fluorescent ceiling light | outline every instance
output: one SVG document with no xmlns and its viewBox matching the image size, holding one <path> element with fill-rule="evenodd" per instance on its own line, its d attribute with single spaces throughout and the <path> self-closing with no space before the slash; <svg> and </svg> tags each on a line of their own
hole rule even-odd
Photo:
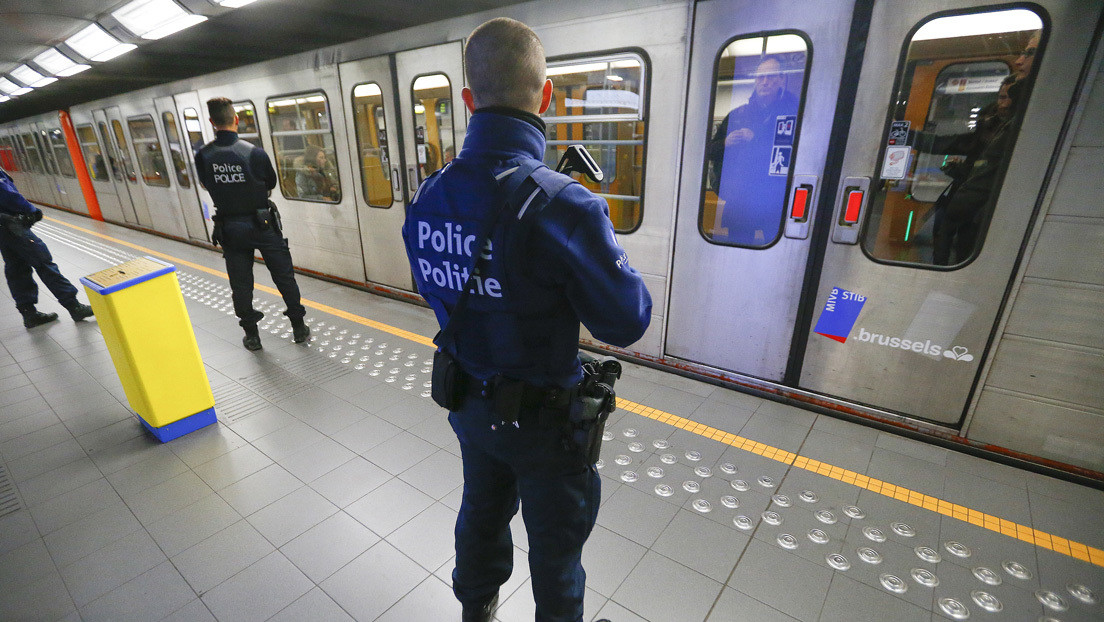
<svg viewBox="0 0 1104 622">
<path fill-rule="evenodd" d="M 93 23 L 65 41 L 68 46 L 84 57 L 92 61 L 99 62 L 108 61 L 136 48 L 135 44 L 124 44 L 96 24 Z"/>
<path fill-rule="evenodd" d="M 766 49 L 766 54 L 776 54 L 794 52 L 805 52 L 807 49 L 805 40 L 796 35 L 789 34 L 772 36 L 767 38 Z"/>
<path fill-rule="evenodd" d="M 605 78 L 610 81 L 617 82 L 623 81 L 623 78 L 619 76 L 615 75 L 606 75 Z"/>
<path fill-rule="evenodd" d="M 63 77 L 70 76 L 90 68 L 90 65 L 82 64 L 78 64 L 54 48 L 52 48 L 33 58 L 33 61 L 40 67 L 53 75 Z"/>
<path fill-rule="evenodd" d="M 10 100 L 12 98 L 5 95 L 0 95 L 0 103 L 2 103 Z"/>
<path fill-rule="evenodd" d="M 935 19 L 923 25 L 913 37 L 913 41 L 940 39 L 967 36 L 1036 30 L 1043 28 L 1041 18 L 1033 11 L 1025 9 L 1011 9 L 1000 11 L 950 16 Z"/>
<path fill-rule="evenodd" d="M 372 83 L 358 85 L 354 89 L 354 97 L 362 97 L 381 96 L 381 89 L 377 84 Z"/>
<path fill-rule="evenodd" d="M 33 89 L 29 87 L 22 87 L 10 94 L 13 96 L 19 96 L 31 92 Z"/>
<path fill-rule="evenodd" d="M 210 0 L 214 3 L 222 7 L 227 8 L 238 8 L 252 3 L 257 0 Z"/>
<path fill-rule="evenodd" d="M 21 65 L 10 72 L 10 75 L 26 85 L 33 88 L 41 87 L 56 81 L 56 78 L 49 78 L 42 75 L 26 65 Z"/>
<path fill-rule="evenodd" d="M 5 78 L 0 78 L 0 91 L 4 94 L 10 95 L 21 88 L 20 86 L 9 80 Z"/>
<path fill-rule="evenodd" d="M 764 39 L 761 37 L 753 37 L 755 38 L 741 39 L 733 42 L 725 48 L 722 57 L 734 57 L 759 56 L 764 53 Z"/>
<path fill-rule="evenodd" d="M 608 70 L 609 64 L 602 61 L 598 63 L 592 63 L 554 66 L 548 68 L 546 72 L 546 76 L 599 72 L 604 72 Z"/>
<path fill-rule="evenodd" d="M 441 88 L 441 87 L 448 88 L 449 86 L 449 80 L 444 74 L 434 74 L 432 75 L 422 76 L 416 79 L 413 85 L 414 91 L 426 89 Z"/>
<path fill-rule="evenodd" d="M 128 30 L 141 38 L 153 40 L 159 39 L 207 20 L 205 16 L 189 13 L 171 0 L 135 0 L 111 14 Z"/>
</svg>

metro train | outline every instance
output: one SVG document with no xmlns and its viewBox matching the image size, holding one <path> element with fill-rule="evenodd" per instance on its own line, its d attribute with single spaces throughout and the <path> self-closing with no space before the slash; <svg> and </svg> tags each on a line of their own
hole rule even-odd
<svg viewBox="0 0 1104 622">
<path fill-rule="evenodd" d="M 926 438 L 1099 481 L 1104 480 L 1104 242 L 1104 76 L 1101 59 L 1102 3 L 1072 0 L 996 3 L 977 0 L 836 0 L 811 3 L 801 0 L 573 0 L 515 5 L 101 99 L 0 125 L 0 160 L 33 201 L 197 244 L 209 244 L 213 206 L 194 174 L 193 150 L 214 137 L 203 102 L 218 95 L 232 98 L 241 121 L 240 136 L 266 149 L 277 167 L 280 182 L 274 193 L 298 270 L 417 302 L 399 230 L 420 180 L 447 163 L 462 147 L 468 115 L 461 100 L 463 40 L 476 25 L 500 13 L 529 23 L 543 39 L 556 95 L 546 118 L 550 166 L 569 144 L 583 144 L 606 173 L 601 183 L 579 180 L 607 200 L 618 237 L 655 299 L 653 321 L 644 339 L 616 355 Z M 757 111 L 764 125 L 735 128 Z M 677 397 L 658 407 L 680 414 Z"/>
</svg>

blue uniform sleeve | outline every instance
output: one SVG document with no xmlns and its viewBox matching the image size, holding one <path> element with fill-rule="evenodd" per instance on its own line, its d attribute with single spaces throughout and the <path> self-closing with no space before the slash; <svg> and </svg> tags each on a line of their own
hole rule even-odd
<svg viewBox="0 0 1104 622">
<path fill-rule="evenodd" d="M 274 189 L 278 180 L 276 172 L 270 159 L 265 151 L 260 148 L 255 148 L 251 155 L 252 159 L 251 168 L 263 182 L 268 191 Z"/>
<path fill-rule="evenodd" d="M 6 176 L 0 177 L 0 211 L 10 214 L 20 215 L 23 214 L 32 215 L 36 213 L 37 209 L 16 190 L 14 183 L 10 178 Z"/>
<path fill-rule="evenodd" d="M 570 231 L 566 231 L 561 259 L 569 274 L 564 284 L 566 293 L 579 319 L 595 338 L 618 347 L 626 347 L 642 337 L 651 320 L 652 300 L 640 274 L 628 264 L 628 255 L 616 240 L 605 202 L 592 195 L 583 199 L 586 203 Z M 566 190 L 564 194 L 577 194 L 583 187 L 575 186 Z M 548 209 L 556 209 L 557 205 L 550 205 Z"/>
<path fill-rule="evenodd" d="M 209 180 L 207 174 L 207 168 L 205 164 L 204 152 L 203 147 L 195 153 L 194 162 L 196 168 L 197 176 L 201 184 L 204 188 L 209 190 Z"/>
</svg>

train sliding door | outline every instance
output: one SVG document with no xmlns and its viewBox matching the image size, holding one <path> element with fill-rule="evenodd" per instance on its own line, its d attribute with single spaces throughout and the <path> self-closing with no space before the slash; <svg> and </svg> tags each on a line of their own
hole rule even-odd
<svg viewBox="0 0 1104 622">
<path fill-rule="evenodd" d="M 1039 0 L 1033 4 L 989 6 L 981 2 L 924 1 L 874 4 L 835 204 L 821 209 L 830 220 L 820 277 L 805 303 L 812 305 L 799 379 L 800 388 L 955 427 L 965 413 L 1039 199 L 1102 7 L 1072 0 Z"/>
<path fill-rule="evenodd" d="M 131 224 L 138 224 L 132 200 L 127 185 L 125 165 L 121 157 L 113 134 L 108 123 L 105 111 L 101 109 L 92 111 L 92 116 L 102 152 L 106 160 L 109 177 L 107 182 L 111 184 L 111 191 L 119 205 L 122 221 Z M 99 195 L 101 191 L 97 185 L 97 194 Z"/>
<path fill-rule="evenodd" d="M 103 218 L 112 222 L 124 222 L 124 216 L 120 200 L 113 182 L 109 160 L 105 151 L 106 147 L 97 133 L 92 123 L 85 122 L 89 114 L 72 113 L 76 134 Z"/>
<path fill-rule="evenodd" d="M 772 381 L 782 381 L 786 369 L 800 300 L 818 192 L 822 179 L 851 17 L 850 2 L 821 3 L 814 12 L 798 0 L 771 2 L 713 0 L 696 4 L 688 102 L 666 349 L 666 354 L 716 368 Z"/>
<path fill-rule="evenodd" d="M 399 233 L 405 217 L 406 197 L 404 193 L 395 91 L 391 70 L 392 56 L 381 56 L 344 63 L 339 66 L 341 92 L 344 100 L 346 127 L 353 166 L 354 190 L 366 280 L 405 290 L 413 290 L 410 271 L 401 237 Z"/>
<path fill-rule="evenodd" d="M 130 146 L 134 148 L 135 167 L 142 182 L 141 191 L 145 196 L 152 227 L 162 233 L 180 238 L 187 237 L 187 229 L 184 225 L 184 217 L 180 208 L 180 200 L 174 187 L 182 181 L 179 176 L 180 170 L 170 158 L 165 157 L 165 141 L 161 128 L 161 112 L 172 112 L 172 98 L 160 98 L 161 105 L 150 106 L 127 102 L 120 105 L 130 142 Z"/>
<path fill-rule="evenodd" d="M 199 183 L 195 171 L 193 150 L 203 145 L 202 129 L 198 122 L 199 96 L 194 92 L 187 92 L 168 97 L 158 98 L 155 102 L 160 118 L 161 127 L 164 133 L 176 181 L 176 193 L 187 235 L 190 239 L 208 242 L 208 233 L 198 193 Z M 199 142 L 198 146 L 192 143 Z"/>
<path fill-rule="evenodd" d="M 118 157 L 118 162 L 126 180 L 125 184 L 131 204 L 132 210 L 124 210 L 124 217 L 131 216 L 134 220 L 127 220 L 128 223 L 149 227 L 153 227 L 153 223 L 145 196 L 142 189 L 135 163 L 136 159 L 131 150 L 125 123 L 118 107 L 110 107 L 103 111 L 111 133 L 112 142 L 116 149 Z"/>
</svg>

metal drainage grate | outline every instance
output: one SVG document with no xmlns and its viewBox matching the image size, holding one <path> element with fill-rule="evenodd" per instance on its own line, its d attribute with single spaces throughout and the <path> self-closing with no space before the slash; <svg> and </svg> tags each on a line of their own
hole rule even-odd
<svg viewBox="0 0 1104 622">
<path fill-rule="evenodd" d="M 21 505 L 17 496 L 14 484 L 11 481 L 5 467 L 0 464 L 0 517 L 13 513 L 21 509 Z"/>
<path fill-rule="evenodd" d="M 315 385 L 327 381 L 337 379 L 353 372 L 348 367 L 325 358 L 311 357 L 306 357 L 281 365 L 284 369 L 311 385 Z"/>
<path fill-rule="evenodd" d="M 226 384 L 213 388 L 217 414 L 220 419 L 230 423 L 235 423 L 250 415 L 269 407 L 269 402 L 250 390 L 234 382 Z"/>
</svg>

